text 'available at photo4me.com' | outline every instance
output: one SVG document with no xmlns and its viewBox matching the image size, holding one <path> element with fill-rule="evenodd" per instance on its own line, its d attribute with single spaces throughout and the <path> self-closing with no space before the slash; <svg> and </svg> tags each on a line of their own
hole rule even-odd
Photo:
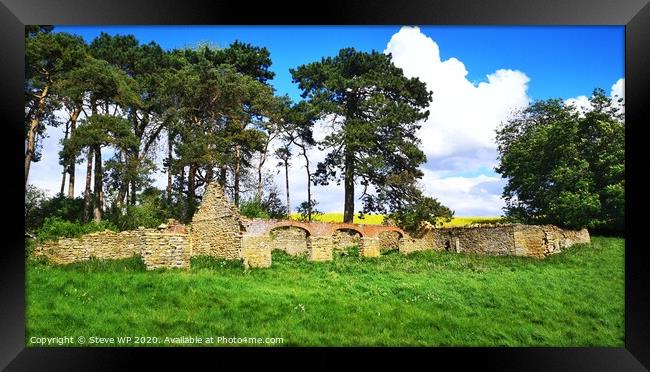
<svg viewBox="0 0 650 372">
<path fill-rule="evenodd" d="M 233 345 L 262 345 L 266 344 L 275 345 L 284 343 L 284 338 L 280 337 L 222 336 L 166 336 L 162 337 L 156 336 L 129 336 L 129 335 L 109 337 L 92 335 L 88 336 L 81 335 L 79 336 L 41 337 L 33 336 L 28 339 L 27 346 L 43 347 L 50 346 L 126 346 L 130 345 L 135 346 L 154 346 L 177 345 L 189 346 L 194 345 L 218 346 Z"/>
</svg>

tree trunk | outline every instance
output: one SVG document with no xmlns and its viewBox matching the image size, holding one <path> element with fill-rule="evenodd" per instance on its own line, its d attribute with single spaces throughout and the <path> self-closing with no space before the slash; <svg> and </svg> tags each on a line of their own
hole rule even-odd
<svg viewBox="0 0 650 372">
<path fill-rule="evenodd" d="M 124 186 L 125 191 L 126 189 L 125 196 L 125 205 L 128 205 L 130 198 L 129 200 L 130 195 L 129 188 L 129 184 L 127 181 Z"/>
<path fill-rule="evenodd" d="M 90 219 L 90 213 L 92 201 L 91 186 L 92 174 L 92 170 L 93 150 L 90 148 L 88 148 L 87 161 L 86 180 L 84 196 L 84 222 L 87 223 Z"/>
<path fill-rule="evenodd" d="M 308 221 L 312 222 L 312 214 L 311 193 L 311 189 L 310 185 L 311 179 L 310 166 L 308 157 L 305 150 L 303 148 L 303 155 L 305 159 L 306 163 L 306 170 L 308 182 L 307 183 L 308 208 Z"/>
<path fill-rule="evenodd" d="M 127 196 L 128 192 L 128 183 L 123 180 L 118 191 L 118 194 L 115 202 L 117 210 L 123 215 L 123 209 L 125 204 L 124 201 Z M 119 156 L 120 163 L 125 164 L 125 156 L 124 152 L 120 151 Z"/>
<path fill-rule="evenodd" d="M 128 186 L 125 182 L 120 188 L 118 191 L 118 195 L 116 199 L 115 206 L 116 204 L 116 208 L 121 214 L 123 211 L 124 205 L 124 201 L 127 193 L 128 187 Z"/>
<path fill-rule="evenodd" d="M 190 214 L 194 214 L 194 208 L 196 201 L 196 168 L 192 163 L 189 168 L 188 177 L 188 214 L 187 218 L 191 218 Z"/>
<path fill-rule="evenodd" d="M 284 164 L 285 166 L 285 181 L 286 187 L 287 207 L 287 215 L 290 220 L 291 218 L 291 209 L 290 202 L 289 181 L 289 176 L 288 172 L 289 166 L 288 160 L 285 160 Z"/>
<path fill-rule="evenodd" d="M 136 181 L 134 180 L 133 179 L 130 183 L 131 187 L 130 200 L 131 205 L 136 205 Z"/>
<path fill-rule="evenodd" d="M 239 206 L 240 179 L 241 165 L 241 152 L 240 145 L 236 145 L 235 150 L 235 161 L 234 184 L 234 202 L 236 206 Z"/>
<path fill-rule="evenodd" d="M 95 197 L 94 214 L 93 212 L 95 222 L 100 222 L 102 217 L 103 205 L 103 179 L 102 164 L 101 149 L 98 145 L 94 147 L 95 159 L 95 172 L 94 179 L 95 177 L 94 190 Z"/>
<path fill-rule="evenodd" d="M 268 141 L 264 150 L 260 155 L 260 160 L 258 166 L 258 176 L 257 195 L 257 199 L 262 200 L 263 189 L 262 176 L 262 169 L 267 157 L 268 145 Z"/>
<path fill-rule="evenodd" d="M 76 164 L 75 158 L 74 160 L 73 158 L 68 166 L 69 181 L 68 182 L 68 198 L 74 199 L 75 168 Z M 70 137 L 72 137 L 76 129 L 76 122 L 83 109 L 79 108 L 72 113 L 70 120 Z"/>
<path fill-rule="evenodd" d="M 344 206 L 344 223 L 352 223 L 354 214 L 354 155 L 346 146 L 345 155 L 345 168 L 344 191 L 344 197 L 345 201 Z"/>
<path fill-rule="evenodd" d="M 184 166 L 180 169 L 179 180 L 179 194 L 181 194 L 184 192 L 185 176 L 185 166 Z"/>
<path fill-rule="evenodd" d="M 206 184 L 211 182 L 214 176 L 213 166 L 210 166 L 209 167 L 206 171 L 205 178 L 205 182 Z"/>
<path fill-rule="evenodd" d="M 172 149 L 173 151 L 173 142 L 172 144 L 173 137 L 168 129 L 168 157 L 167 162 L 168 160 L 167 169 L 167 186 L 166 190 L 167 194 L 167 202 L 171 204 L 172 196 L 172 176 L 171 165 L 173 158 Z"/>
<path fill-rule="evenodd" d="M 177 202 L 182 204 L 182 215 L 185 221 L 187 221 L 188 209 L 187 203 L 184 201 L 186 200 L 182 198 L 183 192 L 184 194 L 185 176 L 185 166 L 180 167 L 180 173 L 178 179 L 178 185 L 179 183 L 178 190 L 178 198 Z"/>
<path fill-rule="evenodd" d="M 139 126 L 137 114 L 137 110 L 131 106 L 131 114 L 133 131 L 135 135 L 138 139 L 138 143 L 140 143 L 142 136 Z M 129 198 L 127 201 L 129 204 L 134 206 L 136 203 L 136 189 L 135 180 L 131 180 L 128 187 L 130 187 Z M 138 155 L 137 150 L 135 154 L 125 154 L 125 160 L 128 164 L 129 160 L 129 157 L 131 157 L 131 160 L 136 161 Z"/>
<path fill-rule="evenodd" d="M 37 109 L 32 118 L 30 124 L 30 128 L 28 132 L 27 145 L 25 156 L 25 186 L 27 185 L 28 177 L 32 159 L 35 151 L 36 139 L 39 124 L 38 117 L 43 110 L 45 103 L 45 99 L 48 93 L 49 88 L 47 85 L 43 90 L 42 94 L 38 98 Z"/>
<path fill-rule="evenodd" d="M 60 194 L 63 195 L 65 188 L 65 184 L 66 176 L 67 172 L 68 174 L 69 164 L 65 164 L 63 165 L 62 176 L 62 180 L 60 190 Z M 70 127 L 70 123 L 66 123 L 66 127 L 64 137 L 64 141 L 68 139 L 68 136 Z"/>
<path fill-rule="evenodd" d="M 257 194 L 257 198 L 260 200 L 262 200 L 262 188 L 263 190 L 262 183 L 262 167 L 264 162 L 262 161 L 260 161 L 260 163 L 258 167 L 258 177 Z"/>
<path fill-rule="evenodd" d="M 219 181 L 220 186 L 224 188 L 225 189 L 227 177 L 227 167 L 224 165 L 223 164 L 220 168 L 220 172 Z"/>
<path fill-rule="evenodd" d="M 70 199 L 74 199 L 74 193 L 75 173 L 75 164 L 74 162 L 68 166 L 68 176 L 69 174 L 68 181 L 68 193 L 67 197 Z"/>
</svg>

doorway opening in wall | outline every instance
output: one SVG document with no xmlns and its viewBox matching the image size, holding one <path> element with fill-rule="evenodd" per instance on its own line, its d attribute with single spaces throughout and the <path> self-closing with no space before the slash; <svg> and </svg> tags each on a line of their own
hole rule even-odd
<svg viewBox="0 0 650 372">
<path fill-rule="evenodd" d="M 334 251 L 338 253 L 341 256 L 359 257 L 361 254 L 360 252 L 363 246 L 363 237 L 360 231 L 353 229 L 348 229 L 344 228 L 342 229 L 338 229 L 334 232 L 333 241 Z"/>
<path fill-rule="evenodd" d="M 382 256 L 395 254 L 399 253 L 399 249 L 403 238 L 403 236 L 400 232 L 394 231 L 385 231 L 378 235 L 380 250 L 380 255 Z"/>
<path fill-rule="evenodd" d="M 283 251 L 293 256 L 306 256 L 310 248 L 310 233 L 306 229 L 295 226 L 282 226 L 274 228 L 269 232 L 274 245 L 274 249 Z"/>
</svg>

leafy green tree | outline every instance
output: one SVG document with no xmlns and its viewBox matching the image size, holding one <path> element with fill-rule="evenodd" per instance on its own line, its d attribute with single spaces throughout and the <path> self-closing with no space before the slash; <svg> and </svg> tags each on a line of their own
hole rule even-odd
<svg viewBox="0 0 650 372">
<path fill-rule="evenodd" d="M 146 187 L 138 196 L 138 201 L 137 205 L 128 205 L 125 209 L 126 213 L 122 213 L 118 209 L 114 209 L 111 216 L 111 221 L 121 230 L 131 230 L 136 229 L 141 226 L 148 228 L 155 228 L 166 221 L 169 218 L 174 217 L 173 212 L 166 203 L 163 192 L 155 187 Z"/>
<path fill-rule="evenodd" d="M 425 222 L 435 226 L 440 225 L 444 222 L 449 222 L 453 218 L 454 212 L 433 198 L 424 196 L 420 194 L 417 197 L 412 199 L 410 205 L 405 205 L 401 208 L 393 211 L 388 215 L 388 219 L 391 220 L 398 226 L 411 234 L 416 234 Z"/>
<path fill-rule="evenodd" d="M 26 103 L 25 118 L 25 133 L 26 141 L 25 164 L 25 184 L 26 186 L 30 167 L 32 161 L 37 161 L 41 158 L 38 149 L 38 138 L 44 136 L 46 125 L 56 126 L 60 125 L 53 112 L 60 107 L 60 102 L 52 91 L 52 86 L 64 71 L 74 68 L 76 64 L 83 60 L 84 50 L 84 43 L 82 38 L 65 33 L 52 33 L 50 28 L 37 28 L 31 27 L 25 30 L 26 35 L 25 46 L 25 99 Z"/>
<path fill-rule="evenodd" d="M 236 40 L 226 48 L 216 51 L 214 61 L 215 64 L 225 64 L 233 66 L 237 72 L 253 78 L 261 83 L 266 84 L 269 79 L 273 79 L 275 75 L 270 69 L 272 62 L 268 49 L 264 47 L 257 47 L 247 43 L 241 42 Z"/>
<path fill-rule="evenodd" d="M 250 77 L 265 85 L 266 83 L 276 75 L 269 69 L 272 63 L 269 50 L 264 47 L 259 47 L 236 40 L 226 48 L 217 48 L 207 43 L 202 43 L 196 48 L 187 48 L 180 51 L 189 63 L 195 64 L 202 60 L 207 60 L 212 66 L 226 65 L 231 66 L 237 72 Z"/>
<path fill-rule="evenodd" d="M 118 108 L 136 105 L 140 102 L 140 98 L 134 90 L 134 81 L 121 70 L 105 61 L 86 55 L 79 66 L 62 74 L 60 81 L 56 86 L 62 96 L 73 108 L 83 110 L 87 119 L 99 115 L 119 119 L 123 118 Z M 72 166 L 82 150 L 85 151 L 87 164 L 86 169 L 86 185 L 84 195 L 86 203 L 86 210 L 84 221 L 88 221 L 92 202 L 91 187 L 91 180 L 93 156 L 95 160 L 95 168 L 100 169 L 102 164 L 101 153 L 97 153 L 97 147 L 88 146 L 84 148 L 77 148 L 73 151 L 62 151 L 60 161 L 62 165 Z M 95 171 L 95 200 L 100 202 L 95 204 L 95 218 L 100 215 L 103 205 L 101 172 Z M 117 149 L 131 153 L 137 152 L 137 148 Z"/>
<path fill-rule="evenodd" d="M 79 126 L 72 137 L 64 141 L 64 146 L 60 156 L 65 159 L 77 157 L 84 148 L 92 149 L 95 155 L 95 183 L 94 188 L 95 192 L 94 219 L 97 223 L 101 220 L 104 202 L 103 183 L 103 175 L 101 153 L 102 146 L 113 146 L 124 151 L 132 151 L 137 144 L 137 139 L 130 130 L 130 123 L 125 119 L 113 116 L 97 114 L 83 121 L 84 124 Z"/>
<path fill-rule="evenodd" d="M 324 58 L 320 61 L 300 66 L 290 70 L 294 82 L 298 83 L 304 97 L 317 111 L 320 119 L 331 121 L 337 128 L 322 141 L 321 148 L 330 150 L 324 161 L 317 165 L 316 179 L 319 184 L 327 184 L 331 181 L 343 182 L 345 191 L 344 222 L 352 223 L 354 212 L 354 192 L 356 179 L 364 188 L 362 197 L 365 213 L 399 208 L 409 196 L 415 180 L 422 177 L 422 173 L 417 167 L 426 160 L 425 154 L 418 148 L 419 141 L 416 134 L 422 120 L 428 117 L 427 108 L 432 99 L 432 93 L 427 90 L 425 84 L 416 78 L 406 78 L 402 70 L 393 65 L 391 55 L 373 51 L 369 53 L 347 48 L 341 50 L 337 56 Z M 368 192 L 369 185 L 375 189 L 376 195 Z"/>
<path fill-rule="evenodd" d="M 549 223 L 571 228 L 604 229 L 622 231 L 624 224 L 624 124 L 622 114 L 602 89 L 595 89 L 590 101 L 592 109 L 582 115 L 573 107 L 558 99 L 539 101 L 516 114 L 497 130 L 497 139 L 500 164 L 495 170 L 508 180 L 503 193 L 506 204 L 505 211 L 509 218 L 528 223 Z"/>
<path fill-rule="evenodd" d="M 300 216 L 299 220 L 307 222 L 311 222 L 315 216 L 319 216 L 324 214 L 323 212 L 316 209 L 318 202 L 311 198 L 311 202 L 307 201 L 303 201 L 296 209 Z"/>
<path fill-rule="evenodd" d="M 167 134 L 167 157 L 164 161 L 164 166 L 168 173 L 167 199 L 171 202 L 173 197 L 178 205 L 184 205 L 184 217 L 190 216 L 195 208 L 197 196 L 196 190 L 206 183 L 215 179 L 231 193 L 237 204 L 242 193 L 241 181 L 244 175 L 248 173 L 254 155 L 259 153 L 264 155 L 279 119 L 283 100 L 274 96 L 272 88 L 265 83 L 275 75 L 269 69 L 271 62 L 268 50 L 236 41 L 227 48 L 220 49 L 207 44 L 198 47 L 171 51 L 167 56 L 170 67 L 163 72 L 160 84 L 161 119 Z"/>
<path fill-rule="evenodd" d="M 187 178 L 187 195 L 191 211 L 196 195 L 195 190 L 201 185 L 214 179 L 215 168 L 219 173 L 219 180 L 225 187 L 226 169 L 232 169 L 234 202 L 238 205 L 241 189 L 240 185 L 244 169 L 250 167 L 253 154 L 262 151 L 267 140 L 266 128 L 269 118 L 276 115 L 278 103 L 272 89 L 249 76 L 239 73 L 230 65 L 215 65 L 207 59 L 190 54 L 186 50 L 185 55 L 192 55 L 196 63 L 186 65 L 179 73 L 184 77 L 176 93 L 181 96 L 181 105 L 176 114 L 181 125 L 176 127 L 176 134 L 181 140 L 174 145 L 176 154 L 176 166 L 182 169 L 189 167 Z"/>
<path fill-rule="evenodd" d="M 35 36 L 40 33 L 44 33 L 46 34 L 51 32 L 55 28 L 51 25 L 25 25 L 25 38 L 31 37 Z"/>
<path fill-rule="evenodd" d="M 290 201 L 289 182 L 289 174 L 290 160 L 293 154 L 291 152 L 289 146 L 285 146 L 278 148 L 275 152 L 275 156 L 280 160 L 276 166 L 284 167 L 285 171 L 285 176 L 286 198 L 286 207 L 287 211 L 291 211 Z"/>
<path fill-rule="evenodd" d="M 44 191 L 33 185 L 27 185 L 25 196 L 25 231 L 34 231 L 42 222 L 42 217 L 39 213 L 42 207 L 42 205 L 47 199 Z"/>
<path fill-rule="evenodd" d="M 277 188 L 273 187 L 267 193 L 262 201 L 262 207 L 268 214 L 270 218 L 279 219 L 288 218 L 289 212 L 287 208 L 283 204 L 279 197 Z"/>
<path fill-rule="evenodd" d="M 138 99 L 124 102 L 119 105 L 123 112 L 128 118 L 132 126 L 132 131 L 138 140 L 137 150 L 129 153 L 121 153 L 115 159 L 122 164 L 120 168 L 126 171 L 119 186 L 116 201 L 118 208 L 122 208 L 125 198 L 129 197 L 131 206 L 135 204 L 137 191 L 144 185 L 141 180 L 147 178 L 147 174 L 154 170 L 152 158 L 152 150 L 154 145 L 160 138 L 161 132 L 167 127 L 165 119 L 165 102 L 163 98 L 164 80 L 173 64 L 169 54 L 164 52 L 160 46 L 153 42 L 140 45 L 137 39 L 132 35 L 116 35 L 112 36 L 102 32 L 98 37 L 93 40 L 89 48 L 91 54 L 96 58 L 107 62 L 128 76 L 131 90 L 137 93 Z"/>
<path fill-rule="evenodd" d="M 25 232 L 34 233 L 41 228 L 46 218 L 53 217 L 75 223 L 81 223 L 83 214 L 83 198 L 70 199 L 60 194 L 53 197 L 47 197 L 43 191 L 32 185 L 28 185 L 25 196 Z"/>
<path fill-rule="evenodd" d="M 268 218 L 279 219 L 287 217 L 287 209 L 279 198 L 277 189 L 271 188 L 265 195 L 263 199 L 259 198 L 256 194 L 252 197 L 244 200 L 240 203 L 240 214 L 249 218 Z"/>
<path fill-rule="evenodd" d="M 259 121 L 259 130 L 263 131 L 266 135 L 263 145 L 263 149 L 259 153 L 259 160 L 257 164 L 257 193 L 262 199 L 264 186 L 263 173 L 263 167 L 267 160 L 269 147 L 274 140 L 278 139 L 282 139 L 285 144 L 289 142 L 288 138 L 284 138 L 292 124 L 291 124 L 289 116 L 291 108 L 291 99 L 287 95 L 276 98 L 275 102 L 270 102 L 270 104 L 275 106 L 268 110 L 269 115 L 268 120 Z"/>
<path fill-rule="evenodd" d="M 312 197 L 311 190 L 312 176 L 310 160 L 308 154 L 308 150 L 315 146 L 316 142 L 313 137 L 313 128 L 316 115 L 311 107 L 304 100 L 290 108 L 287 114 L 287 119 L 283 129 L 284 141 L 289 143 L 297 147 L 298 153 L 305 160 L 305 168 L 307 180 L 307 201 L 301 203 L 300 208 L 304 208 L 305 215 L 304 218 L 308 221 L 312 221 L 312 209 L 317 203 Z"/>
</svg>

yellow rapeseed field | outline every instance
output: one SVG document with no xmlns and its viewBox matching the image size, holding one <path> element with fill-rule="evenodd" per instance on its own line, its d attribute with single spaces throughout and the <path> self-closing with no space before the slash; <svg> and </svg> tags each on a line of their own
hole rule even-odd
<svg viewBox="0 0 650 372">
<path fill-rule="evenodd" d="M 454 227 L 463 226 L 474 223 L 494 223 L 499 222 L 503 219 L 500 217 L 481 217 L 465 216 L 463 217 L 455 217 L 449 222 L 444 224 L 445 227 Z M 382 224 L 385 216 L 376 214 L 366 215 L 364 219 L 359 219 L 355 213 L 354 219 L 354 223 L 369 224 Z M 314 217 L 313 221 L 332 222 L 343 222 L 343 213 L 326 213 Z M 292 214 L 292 219 L 299 219 L 299 214 L 296 213 Z"/>
</svg>

